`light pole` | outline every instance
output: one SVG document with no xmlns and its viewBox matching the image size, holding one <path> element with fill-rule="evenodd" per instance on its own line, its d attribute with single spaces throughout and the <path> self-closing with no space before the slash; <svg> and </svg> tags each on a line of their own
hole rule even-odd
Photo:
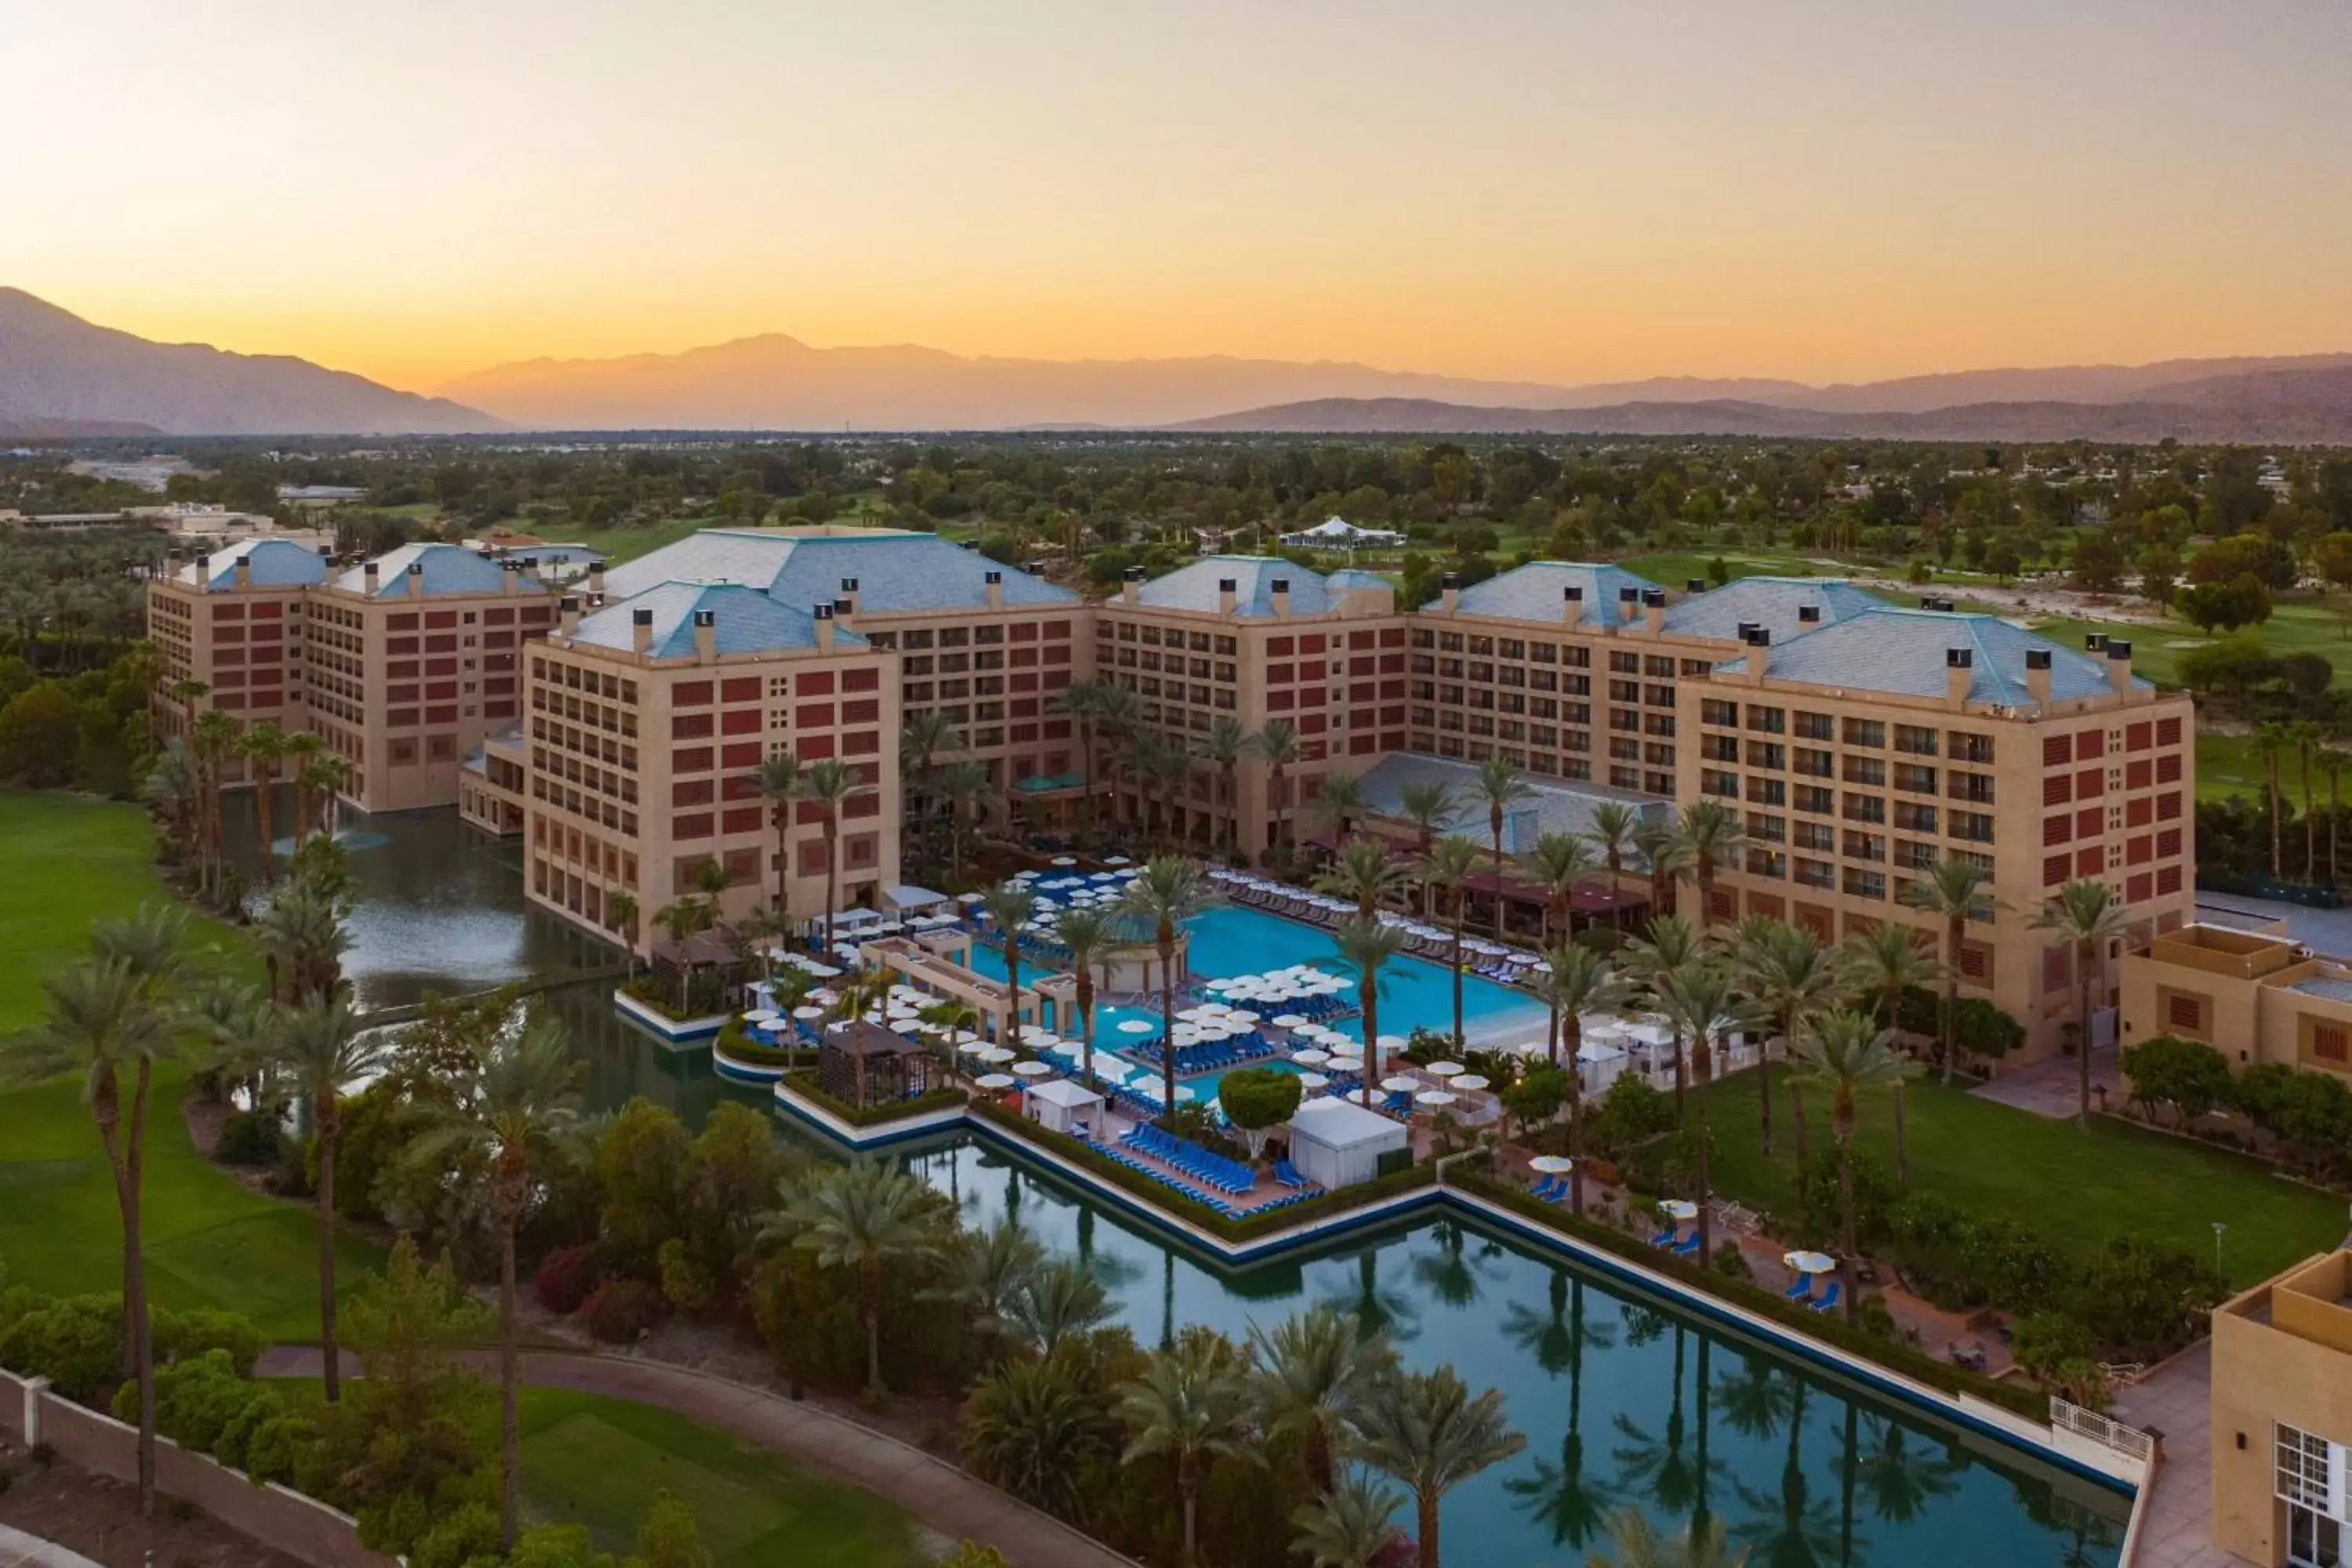
<svg viewBox="0 0 2352 1568">
<path fill-rule="evenodd" d="M 2224 1222 L 2216 1221 L 2212 1223 L 2215 1249 L 2215 1267 L 2217 1277 L 2222 1274 L 2222 1255 L 2223 1238 L 2226 1228 Z"/>
</svg>

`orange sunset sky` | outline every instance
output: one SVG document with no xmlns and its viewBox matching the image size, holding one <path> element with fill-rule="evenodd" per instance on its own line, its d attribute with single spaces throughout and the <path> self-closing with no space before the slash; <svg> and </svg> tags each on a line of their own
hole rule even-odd
<svg viewBox="0 0 2352 1568">
<path fill-rule="evenodd" d="M 1971 4 L 1609 0 L 872 0 L 819 5 L 783 0 L 1 0 L 0 280 L 141 335 L 301 355 L 416 389 L 507 359 L 668 351 L 773 330 L 822 345 L 913 341 L 967 353 L 1115 357 L 1213 353 L 1355 359 L 1396 367 L 1566 383 L 1670 374 L 1858 379 L 1969 366 L 2352 350 L 2352 10 L 2343 0 L 1976 0 Z"/>
</svg>

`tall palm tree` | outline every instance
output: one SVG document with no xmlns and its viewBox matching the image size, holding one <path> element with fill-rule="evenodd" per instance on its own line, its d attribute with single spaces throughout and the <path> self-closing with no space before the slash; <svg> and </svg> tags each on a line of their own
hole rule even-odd
<svg viewBox="0 0 2352 1568">
<path fill-rule="evenodd" d="M 1461 810 L 1459 796 L 1451 785 L 1434 782 L 1415 782 L 1403 784 L 1398 790 L 1398 816 L 1415 828 L 1415 852 L 1421 863 L 1426 865 L 1439 833 L 1449 828 Z M 1422 903 L 1422 913 L 1425 919 L 1433 913 L 1431 890 L 1424 882 Z"/>
<path fill-rule="evenodd" d="M 1735 1016 L 1739 1005 L 1733 973 L 1723 963 L 1710 957 L 1692 961 L 1665 975 L 1655 986 L 1656 1000 L 1678 1036 L 1690 1039 L 1691 1075 L 1696 1081 L 1689 1100 L 1694 1110 L 1697 1226 L 1702 1258 L 1711 1258 L 1710 1173 L 1711 1140 L 1708 1115 L 1714 1057 L 1713 1043 L 1717 1030 Z"/>
<path fill-rule="evenodd" d="M 282 752 L 293 788 L 294 817 L 291 835 L 295 850 L 299 851 L 311 826 L 310 800 L 317 787 L 314 781 L 317 765 L 326 755 L 324 737 L 314 731 L 303 731 L 285 736 Z"/>
<path fill-rule="evenodd" d="M 761 1215 L 757 1238 L 763 1243 L 783 1242 L 814 1254 L 821 1267 L 854 1268 L 857 1275 L 867 1349 L 868 1390 L 877 1400 L 883 1396 L 879 1333 L 887 1265 L 895 1260 L 934 1257 L 942 1244 L 934 1217 L 938 1198 L 920 1179 L 895 1165 L 860 1161 L 824 1167 L 802 1178 L 780 1184 L 781 1207 Z"/>
<path fill-rule="evenodd" d="M 1069 952 L 1081 1047 L 1081 1077 L 1092 1076 L 1092 1039 L 1097 973 L 1106 967 L 1116 953 L 1132 945 L 1118 920 L 1108 911 L 1095 909 L 1073 909 L 1064 914 L 1056 930 L 1057 940 Z"/>
<path fill-rule="evenodd" d="M 780 921 L 789 920 L 792 862 L 790 835 L 795 805 L 800 797 L 801 766 L 797 757 L 788 751 L 777 751 L 762 758 L 750 777 L 757 795 L 769 805 L 771 825 L 775 835 L 776 878 L 772 907 Z"/>
<path fill-rule="evenodd" d="M 1668 822 L 1645 819 L 1633 832 L 1633 847 L 1643 861 L 1648 876 L 1651 922 L 1670 916 L 1675 882 L 1690 862 L 1690 852 L 1675 826 Z M 1705 917 L 1703 911 L 1699 921 L 1703 930 Z"/>
<path fill-rule="evenodd" d="M 1609 1011 L 1622 1005 L 1628 990 L 1623 981 L 1602 955 L 1589 948 L 1564 942 L 1548 952 L 1549 971 L 1540 984 L 1555 1026 L 1547 1036 L 1553 1063 L 1559 1064 L 1564 1045 L 1570 1129 L 1571 1208 L 1578 1215 L 1583 1214 L 1584 1199 L 1582 1148 L 1583 1100 L 1580 1079 L 1581 1015 Z"/>
<path fill-rule="evenodd" d="M 534 1012 L 520 1027 L 502 1026 L 474 1045 L 474 1056 L 461 1081 L 445 1085 L 446 1097 L 421 1103 L 426 1127 L 407 1155 L 422 1170 L 444 1173 L 479 1165 L 486 1185 L 487 1207 L 499 1234 L 501 1411 L 501 1537 L 509 1552 L 520 1529 L 517 1243 L 520 1224 L 553 1167 L 580 1154 L 583 1137 L 581 1072 L 560 1022 Z"/>
<path fill-rule="evenodd" d="M 1084 1381 L 1077 1358 L 1062 1356 L 1049 1362 L 1011 1361 L 978 1381 L 971 1390 L 961 1426 L 961 1443 L 964 1456 L 981 1476 L 1037 1507 L 1066 1519 L 1076 1517 L 1085 1493 L 1082 1480 L 1097 1457 L 1109 1453 L 1113 1430 Z"/>
<path fill-rule="evenodd" d="M 1239 848 L 1240 806 L 1237 785 L 1239 761 L 1250 752 L 1248 731 L 1236 717 L 1222 712 L 1214 716 L 1200 744 L 1202 756 L 1217 767 L 1221 783 L 1221 811 L 1224 817 L 1226 848 L 1230 852 Z"/>
<path fill-rule="evenodd" d="M 1532 848 L 1519 857 L 1516 866 L 1519 875 L 1546 895 L 1542 926 L 1543 946 L 1550 947 L 1556 935 L 1564 942 L 1571 932 L 1572 899 L 1577 887 L 1591 877 L 1598 866 L 1590 842 L 1573 833 L 1549 833 L 1541 836 Z"/>
<path fill-rule="evenodd" d="M 1748 1548 L 1727 1545 L 1722 1521 L 1709 1519 L 1703 1526 L 1696 1521 L 1679 1538 L 1662 1538 L 1639 1510 L 1628 1507 L 1613 1516 L 1610 1528 L 1615 1553 L 1614 1559 L 1596 1553 L 1587 1557 L 1587 1568 L 1744 1568 L 1748 1560 Z"/>
<path fill-rule="evenodd" d="M 341 958 L 352 945 L 340 906 L 298 879 L 276 892 L 257 914 L 253 926 L 260 940 L 270 981 L 270 999 L 302 1005 L 329 997 L 341 984 Z"/>
<path fill-rule="evenodd" d="M 1121 1387 L 1118 1411 L 1130 1436 L 1122 1461 L 1129 1464 L 1159 1454 L 1174 1458 L 1182 1514 L 1182 1563 L 1189 1568 L 1197 1561 L 1197 1502 L 1204 1461 L 1217 1454 L 1239 1452 L 1249 1407 L 1249 1387 L 1242 1374 L 1227 1363 L 1224 1344 L 1205 1336 L 1186 1335 L 1150 1360 L 1141 1376 Z"/>
<path fill-rule="evenodd" d="M 1717 872 L 1732 864 L 1745 838 L 1744 824 L 1737 810 L 1718 800 L 1707 798 L 1684 804 L 1676 827 L 1684 861 L 1695 883 L 1700 906 L 1696 921 L 1703 931 L 1714 923 L 1712 894 Z"/>
<path fill-rule="evenodd" d="M 703 900 L 681 898 L 657 909 L 652 917 L 655 924 L 669 938 L 675 952 L 679 978 L 677 1010 L 682 1018 L 691 1003 L 690 982 L 693 966 L 690 948 L 694 938 L 709 927 L 710 909 Z"/>
<path fill-rule="evenodd" d="M 1287 770 L 1296 765 L 1303 754 L 1297 727 L 1287 720 L 1272 720 L 1249 738 L 1250 752 L 1268 765 L 1269 804 L 1274 813 L 1275 842 L 1278 844 L 1287 841 L 1289 812 L 1286 790 Z"/>
<path fill-rule="evenodd" d="M 1677 915 L 1663 915 L 1652 920 L 1647 936 L 1629 943 L 1622 955 L 1627 974 L 1654 993 L 1685 966 L 1700 959 L 1706 942 L 1688 921 Z M 1675 1110 L 1677 1129 L 1682 1125 L 1685 1110 L 1688 1058 L 1678 1030 L 1674 1040 L 1672 1063 L 1675 1078 Z"/>
<path fill-rule="evenodd" d="M 1423 865 L 1423 882 L 1450 893 L 1452 903 L 1450 967 L 1452 975 L 1453 1039 L 1456 1050 L 1462 1049 L 1465 1039 L 1463 987 L 1463 947 L 1467 884 L 1478 863 L 1478 847 L 1468 838 L 1452 836 L 1438 840 Z"/>
<path fill-rule="evenodd" d="M 2313 764 L 2315 752 L 2324 742 L 2326 734 L 2320 725 L 2308 720 L 2297 720 L 2289 724 L 2287 739 L 2295 750 L 2299 758 L 2300 789 L 2305 833 L 2304 876 L 2306 882 L 2315 882 L 2316 837 L 2315 802 L 2313 790 Z"/>
<path fill-rule="evenodd" d="M 1026 883 L 1007 881 L 986 889 L 980 908 L 994 925 L 1003 941 L 1006 974 L 1006 1005 L 999 1045 L 1009 1047 L 1018 1038 L 1020 1028 L 1020 933 L 1035 913 L 1038 896 Z"/>
<path fill-rule="evenodd" d="M 1091 705 L 1092 729 L 1115 754 L 1140 725 L 1142 710 L 1140 700 L 1134 686 L 1106 683 L 1100 685 Z M 1105 771 L 1115 773 L 1115 767 Z"/>
<path fill-rule="evenodd" d="M 1524 1449 L 1525 1438 L 1507 1426 L 1501 1393 L 1490 1388 L 1474 1396 L 1450 1364 L 1431 1372 L 1403 1373 L 1382 1382 L 1352 1416 L 1357 1451 L 1366 1462 L 1401 1482 L 1412 1493 L 1416 1509 L 1420 1568 L 1441 1568 L 1440 1502 L 1451 1488 Z"/>
<path fill-rule="evenodd" d="M 974 1331 L 989 1336 L 1008 1337 L 1016 1332 L 1012 1318 L 1021 1293 L 1047 1259 L 1045 1248 L 1016 1218 L 1007 1215 L 985 1229 L 958 1228 L 947 1245 L 950 1283 L 927 1294 L 929 1298 L 951 1301 L 966 1309 Z"/>
<path fill-rule="evenodd" d="M 1011 1300 L 1008 1320 L 1015 1336 L 1044 1358 L 1051 1359 L 1064 1344 L 1080 1339 L 1115 1321 L 1118 1311 L 1093 1270 L 1082 1258 L 1065 1257 L 1045 1262 L 1030 1271 Z"/>
<path fill-rule="evenodd" d="M 1082 770 L 1089 791 L 1095 780 L 1095 750 L 1097 739 L 1097 716 L 1105 687 L 1099 682 L 1088 680 L 1073 680 L 1052 700 L 1053 706 L 1069 716 L 1076 730 L 1081 748 Z"/>
<path fill-rule="evenodd" d="M 1397 1371 L 1394 1348 L 1385 1335 L 1363 1331 L 1358 1322 L 1325 1305 L 1284 1320 L 1271 1331 L 1253 1325 L 1248 1337 L 1258 1411 L 1268 1437 L 1295 1433 L 1300 1437 L 1307 1482 L 1318 1494 L 1331 1491 L 1350 1415 L 1376 1386 Z"/>
<path fill-rule="evenodd" d="M 179 865 L 202 879 L 205 872 L 201 838 L 202 784 L 195 761 L 184 739 L 174 737 L 163 747 L 140 787 L 141 799 L 162 816 L 168 838 Z"/>
<path fill-rule="evenodd" d="M 1323 775 L 1315 800 L 1308 805 L 1311 815 L 1330 825 L 1336 838 L 1348 838 L 1355 820 L 1368 813 L 1368 800 L 1358 775 L 1333 773 Z"/>
<path fill-rule="evenodd" d="M 170 1049 L 173 1029 L 142 975 L 124 958 L 94 954 L 41 980 L 45 1005 L 43 1021 L 28 1032 L 0 1037 L 0 1082 L 24 1087 L 77 1070 L 112 1175 L 121 1235 L 124 1333 L 128 1374 L 137 1386 L 139 1415 L 137 1468 L 142 1515 L 152 1517 L 156 1486 L 155 1394 L 142 1232 L 147 1109 L 154 1063 Z M 126 1108 L 124 1078 L 131 1079 Z"/>
<path fill-rule="evenodd" d="M 1362 1021 L 1361 1025 L 1366 1068 L 1360 1085 L 1362 1104 L 1370 1107 L 1372 1084 L 1386 1068 L 1378 1029 L 1379 1003 L 1384 988 L 1381 969 L 1403 950 L 1408 937 L 1401 928 L 1377 921 L 1360 919 L 1337 928 L 1332 938 L 1339 962 L 1354 972 Z"/>
<path fill-rule="evenodd" d="M 2335 747 L 2322 748 L 2317 759 L 2318 764 L 2328 784 L 2329 810 L 2328 829 L 2328 881 L 2331 886 L 2340 885 L 2339 830 L 2341 818 L 2341 784 L 2346 772 L 2352 771 L 2352 754 Z"/>
<path fill-rule="evenodd" d="M 1346 838 L 1333 861 L 1315 878 L 1311 886 L 1318 891 L 1353 901 L 1360 920 L 1373 920 L 1383 899 L 1400 889 L 1408 879 L 1407 869 L 1394 861 L 1382 840 L 1365 834 Z"/>
<path fill-rule="evenodd" d="M 1944 921 L 1944 944 L 1941 957 L 1945 984 L 1941 1023 L 1942 1078 L 1947 1088 L 1952 1084 L 1957 1071 L 1958 990 L 1963 971 L 1962 955 L 1969 919 L 1980 917 L 1990 900 L 1985 890 L 1987 873 L 1976 861 L 1961 855 L 1948 854 L 1939 858 L 1927 877 L 1905 885 L 1900 901 Z"/>
<path fill-rule="evenodd" d="M 1590 836 L 1608 873 L 1612 901 L 1618 896 L 1626 858 L 1643 819 L 1641 813 L 1627 802 L 1605 801 L 1594 808 L 1590 826 Z"/>
<path fill-rule="evenodd" d="M 1188 857 L 1166 856 L 1153 858 L 1126 887 L 1118 911 L 1151 930 L 1159 961 L 1162 1020 L 1162 1073 L 1167 1115 L 1175 1110 L 1177 1085 L 1172 1032 L 1175 1026 L 1173 968 L 1177 935 L 1187 921 L 1210 907 L 1214 899 L 1198 864 Z"/>
<path fill-rule="evenodd" d="M 966 834 L 978 826 L 980 804 L 987 798 L 992 787 L 984 763 L 967 758 L 950 763 L 940 771 L 935 784 L 939 794 L 946 803 L 950 813 L 950 866 L 960 870 L 964 865 L 963 846 Z"/>
<path fill-rule="evenodd" d="M 1137 763 L 1140 783 L 1157 790 L 1163 806 L 1162 826 L 1163 841 L 1171 847 L 1184 834 L 1179 825 L 1185 814 L 1184 799 L 1191 785 L 1194 758 L 1180 741 L 1162 741 L 1145 735 L 1138 740 L 1151 740 L 1154 743 L 1141 752 Z"/>
<path fill-rule="evenodd" d="M 1899 1044 L 1901 1005 L 1905 992 L 1916 986 L 1923 987 L 1937 976 L 1939 965 L 1919 946 L 1919 932 L 1896 921 L 1881 921 L 1867 930 L 1848 938 L 1843 948 L 1849 987 L 1876 1009 L 1879 1020 Z M 1897 1181 L 1907 1186 L 1907 1154 L 1905 1083 L 1898 1080 L 1894 1086 L 1891 1105 Z"/>
<path fill-rule="evenodd" d="M 1293 1553 L 1307 1557 L 1314 1568 L 1370 1568 L 1398 1534 L 1391 1517 L 1406 1500 L 1403 1494 L 1360 1474 L 1348 1478 L 1292 1513 L 1291 1523 L 1299 1532 L 1291 1544 Z"/>
<path fill-rule="evenodd" d="M 2287 725 L 2280 722 L 2265 722 L 2257 726 L 2252 736 L 2263 765 L 2268 809 L 2270 847 L 2269 868 L 2273 879 L 2282 876 L 2282 844 L 2283 802 L 2280 772 L 2280 755 L 2284 747 L 2290 743 Z"/>
<path fill-rule="evenodd" d="M 1502 891 L 1502 876 L 1506 868 L 1502 841 L 1507 813 L 1512 805 L 1533 797 L 1533 789 L 1507 760 L 1496 754 L 1480 762 L 1475 771 L 1473 787 L 1477 799 L 1486 807 L 1490 847 L 1497 876 L 1494 933 L 1498 942 L 1504 936 L 1507 902 Z"/>
<path fill-rule="evenodd" d="M 206 892 L 217 901 L 224 888 L 224 847 L 222 797 L 222 773 L 226 759 L 233 754 L 240 731 L 235 720 L 218 709 L 207 710 L 196 719 L 191 731 L 190 749 L 197 763 L 203 799 L 202 833 L 206 845 L 209 873 L 205 884 Z"/>
<path fill-rule="evenodd" d="M 300 826 L 322 832 L 331 832 L 337 796 L 349 782 L 350 767 L 342 757 L 323 752 L 304 762 L 296 776 L 298 786 L 298 816 Z M 308 803 L 314 798 L 319 804 L 313 815 Z"/>
<path fill-rule="evenodd" d="M 1882 1028 L 1867 1014 L 1842 1011 L 1815 1016 L 1802 1029 L 1793 1049 L 1797 1072 L 1802 1080 L 1829 1093 L 1840 1171 L 1840 1264 L 1843 1312 L 1850 1321 L 1854 1312 L 1856 1238 L 1852 1149 L 1859 1092 L 1896 1084 L 1916 1070 L 1916 1064 L 1892 1048 L 1893 1031 Z"/>
<path fill-rule="evenodd" d="M 919 1007 L 919 1021 L 937 1026 L 949 1084 L 954 1084 L 958 1072 L 959 1049 L 966 1036 L 980 1037 L 984 1019 L 980 1009 L 969 1002 L 943 998 Z M 782 1011 L 784 999 L 780 989 L 777 1005 Z M 790 973 L 812 980 L 803 970 Z"/>
<path fill-rule="evenodd" d="M 2095 975 L 2104 982 L 2104 961 L 2107 946 L 2128 927 L 2132 916 L 2110 887 L 2093 879 L 2080 879 L 2065 883 L 2033 919 L 2031 929 L 2056 931 L 2072 943 L 2076 994 L 2076 1047 L 2078 1061 L 2078 1125 L 2087 1130 L 2090 1111 L 2092 984 Z"/>
<path fill-rule="evenodd" d="M 275 724 L 262 720 L 247 726 L 236 738 L 235 752 L 247 765 L 253 790 L 264 883 L 275 879 L 274 796 L 278 763 L 286 755 L 287 735 Z"/>
<path fill-rule="evenodd" d="M 1732 963 L 1745 991 L 1769 1017 L 1773 1038 L 1784 1044 L 1790 1038 L 1798 1018 L 1833 1002 L 1845 979 L 1836 960 L 1813 933 L 1773 920 L 1751 918 L 1737 928 L 1731 948 Z M 1759 1046 L 1758 1068 L 1761 1152 L 1769 1158 L 1773 1143 L 1771 1064 L 1772 1038 Z M 1798 1144 L 1798 1168 L 1801 1173 L 1806 1152 L 1802 1099 L 1799 1096 L 1793 1106 Z"/>
<path fill-rule="evenodd" d="M 838 900 L 838 836 L 842 809 L 850 799 L 866 792 L 866 786 L 858 772 L 837 759 L 828 758 L 811 763 L 803 769 L 797 786 L 797 798 L 814 804 L 821 813 L 826 870 L 824 946 L 829 956 L 834 949 L 835 916 Z"/>
<path fill-rule="evenodd" d="M 336 1160 L 341 1131 L 340 1098 L 382 1073 L 391 1058 L 391 1047 L 384 1034 L 365 1032 L 342 998 L 320 999 L 278 1018 L 271 1043 L 275 1066 L 289 1076 L 307 1102 L 316 1142 L 315 1208 L 318 1228 L 320 1306 L 325 1397 L 331 1405 L 340 1398 L 340 1368 L 336 1325 L 335 1187 Z"/>
<path fill-rule="evenodd" d="M 620 937 L 625 948 L 625 982 L 634 980 L 634 971 L 639 931 L 640 906 L 635 896 L 625 889 L 617 888 L 607 890 L 604 903 L 606 924 Z"/>
</svg>

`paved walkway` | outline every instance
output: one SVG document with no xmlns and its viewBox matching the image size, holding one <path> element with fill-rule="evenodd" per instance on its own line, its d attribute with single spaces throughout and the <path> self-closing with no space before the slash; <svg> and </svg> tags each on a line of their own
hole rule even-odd
<svg viewBox="0 0 2352 1568">
<path fill-rule="evenodd" d="M 4 1525 L 0 1525 L 0 1568 L 100 1568 L 92 1560 L 58 1545 Z"/>
<path fill-rule="evenodd" d="M 1133 1568 L 1130 1561 L 937 1458 L 832 1413 L 750 1386 L 667 1364 L 622 1357 L 527 1351 L 521 1355 L 521 1379 L 531 1386 L 560 1388 L 647 1404 L 724 1430 L 887 1500 L 946 1537 L 993 1546 L 1021 1568 Z M 265 1376 L 316 1377 L 323 1363 L 315 1347 L 278 1347 L 265 1352 L 257 1370 Z"/>
<path fill-rule="evenodd" d="M 2210 1544 L 2210 1340 L 2204 1340 L 2158 1370 L 2154 1375 L 2118 1391 L 2114 1414 L 2126 1424 L 2163 1433 L 2164 1462 L 2158 1467 L 2132 1568 L 2246 1568 L 2242 1560 Z"/>
<path fill-rule="evenodd" d="M 2056 1121 L 2075 1117 L 2080 1100 L 2079 1066 L 2075 1057 L 2061 1054 L 1998 1076 L 1969 1091 L 1976 1096 Z M 2106 1088 L 2106 1105 L 2119 1111 L 2125 1103 L 2114 1046 L 2095 1049 L 2091 1061 L 2093 1089 Z M 2095 1112 L 2101 1108 L 2095 1092 L 2092 1102 Z"/>
</svg>

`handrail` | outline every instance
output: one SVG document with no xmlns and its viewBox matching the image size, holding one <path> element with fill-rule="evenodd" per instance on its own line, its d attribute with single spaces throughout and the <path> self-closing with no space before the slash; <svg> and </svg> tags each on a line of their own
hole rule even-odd
<svg viewBox="0 0 2352 1568">
<path fill-rule="evenodd" d="M 2049 1403 L 2051 1426 L 2081 1436 L 2143 1463 L 2152 1461 L 2156 1439 L 2148 1433 L 2053 1395 Z"/>
</svg>

